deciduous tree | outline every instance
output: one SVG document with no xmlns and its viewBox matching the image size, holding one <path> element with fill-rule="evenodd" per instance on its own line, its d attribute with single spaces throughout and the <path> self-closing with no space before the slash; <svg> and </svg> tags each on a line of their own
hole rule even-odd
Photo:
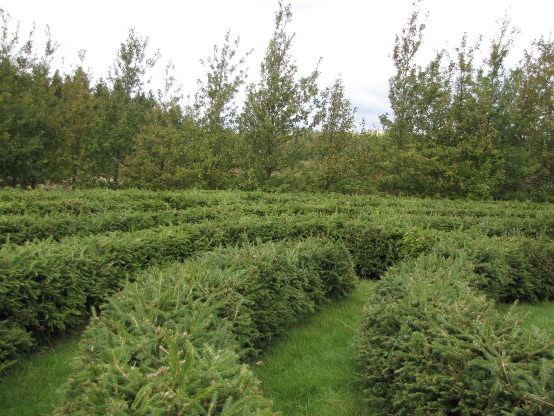
<svg viewBox="0 0 554 416">
<path fill-rule="evenodd" d="M 292 42 L 295 36 L 287 34 L 287 25 L 291 22 L 292 14 L 290 5 L 284 6 L 279 2 L 279 9 L 275 15 L 275 25 L 274 32 L 261 65 L 259 84 L 250 84 L 247 89 L 247 95 L 240 121 L 240 129 L 247 143 L 250 154 L 250 166 L 257 179 L 261 182 L 266 182 L 275 174 L 290 166 L 290 146 L 301 134 L 309 123 L 309 117 L 313 109 L 313 101 L 318 91 L 316 83 L 319 73 L 317 67 L 310 75 L 297 79 L 298 68 L 292 57 Z"/>
</svg>

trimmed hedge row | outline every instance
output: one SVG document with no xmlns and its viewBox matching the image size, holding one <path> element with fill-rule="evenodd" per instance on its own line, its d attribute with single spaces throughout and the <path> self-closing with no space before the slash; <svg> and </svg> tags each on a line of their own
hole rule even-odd
<svg viewBox="0 0 554 416">
<path fill-rule="evenodd" d="M 163 210 L 158 212 L 146 211 L 119 211 L 100 214 L 83 215 L 61 214 L 43 217 L 35 215 L 0 216 L 0 244 L 10 243 L 20 245 L 27 242 L 46 239 L 52 239 L 59 242 L 64 238 L 78 236 L 85 236 L 118 231 L 123 232 L 132 232 L 162 226 L 167 226 L 221 219 L 221 214 L 215 209 L 208 209 L 200 207 L 194 207 L 182 211 L 170 210 Z"/>
<path fill-rule="evenodd" d="M 492 215 L 483 217 L 469 213 L 461 213 L 457 215 L 429 214 L 422 212 L 411 213 L 386 211 L 369 217 L 370 222 L 382 223 L 386 221 L 393 221 L 397 224 L 404 226 L 417 226 L 421 228 L 445 231 L 464 231 L 477 232 L 489 236 L 523 236 L 536 238 L 545 237 L 554 238 L 554 210 L 535 213 L 525 213 L 521 216 L 515 214 L 502 217 Z"/>
<path fill-rule="evenodd" d="M 132 233 L 115 233 L 65 239 L 58 243 L 51 241 L 42 241 L 21 246 L 8 245 L 0 248 L 0 330 L 6 334 L 0 346 L 0 363 L 13 359 L 33 346 L 43 343 L 59 332 L 82 325 L 88 319 L 90 308 L 100 304 L 138 271 L 153 265 L 185 259 L 220 245 L 259 238 L 264 241 L 312 236 L 330 227 L 323 219 L 310 216 L 308 218 L 290 217 L 281 221 L 271 218 L 247 218 L 227 226 L 217 221 L 144 230 Z M 22 331 L 28 334 L 29 342 L 12 342 L 21 338 Z"/>
<path fill-rule="evenodd" d="M 115 231 L 136 231 L 142 229 L 151 228 L 161 225 L 178 224 L 180 212 L 172 211 L 162 211 L 158 213 L 148 212 L 130 212 L 107 213 L 102 215 L 77 216 L 69 214 L 42 217 L 36 215 L 0 216 L 0 244 L 10 243 L 20 245 L 28 241 L 41 240 L 50 238 L 57 241 L 69 236 L 87 235 Z"/>
<path fill-rule="evenodd" d="M 265 215 L 284 213 L 292 215 L 314 213 L 325 215 L 340 213 L 381 224 L 392 219 L 398 224 L 443 230 L 475 229 L 488 235 L 519 235 L 536 236 L 545 235 L 554 236 L 554 209 L 548 204 L 473 202 L 424 200 L 418 199 L 400 199 L 358 196 L 291 194 L 270 194 L 264 193 L 191 191 L 183 192 L 157 192 L 133 190 L 119 191 L 104 190 L 74 191 L 29 191 L 3 190 L 0 194 L 0 214 L 24 214 L 55 217 L 59 214 L 87 216 L 94 214 L 104 214 L 125 211 L 141 211 L 158 212 L 166 210 L 187 210 L 191 208 L 205 208 L 223 213 Z"/>
<path fill-rule="evenodd" d="M 226 222 L 211 221 L 150 229 L 127 233 L 121 232 L 64 239 L 60 242 L 44 241 L 18 246 L 5 246 L 0 249 L 0 323 L 0 332 L 20 334 L 23 329 L 32 341 L 13 344 L 10 340 L 20 339 L 20 335 L 6 336 L 0 346 L 0 363 L 13 358 L 30 347 L 44 342 L 57 333 L 80 325 L 86 321 L 91 306 L 98 305 L 138 271 L 152 265 L 184 259 L 222 244 L 232 244 L 257 238 L 263 241 L 303 238 L 320 235 L 342 240 L 352 255 L 358 275 L 363 278 L 377 278 L 391 265 L 402 259 L 410 258 L 427 251 L 441 239 L 443 234 L 435 231 L 409 227 L 402 229 L 392 224 L 379 227 L 363 221 L 349 220 L 343 215 L 310 215 L 297 215 L 229 217 Z M 531 256 L 518 255 L 531 275 L 541 276 L 533 286 L 534 293 L 519 293 L 528 286 L 512 284 L 510 288 L 522 299 L 551 299 L 554 288 L 552 276 L 552 244 L 545 240 L 527 245 L 535 248 Z M 498 287 L 505 277 L 497 272 L 502 268 L 491 265 L 490 269 L 497 273 L 482 274 L 483 286 Z M 497 245 L 483 237 L 481 247 L 498 254 Z M 512 250 L 514 255 L 522 252 L 519 246 Z"/>
<path fill-rule="evenodd" d="M 416 260 L 404 262 L 388 271 L 377 291 L 368 301 L 356 349 L 356 353 L 367 398 L 372 404 L 380 406 L 377 414 L 416 415 L 440 414 L 457 415 L 484 414 L 545 415 L 554 413 L 554 345 L 541 333 L 522 330 L 520 324 L 522 317 L 511 313 L 506 316 L 497 312 L 492 301 L 487 300 L 482 292 L 472 289 L 467 283 L 479 278 L 473 272 L 472 260 L 461 256 L 448 258 L 429 254 Z"/>
<path fill-rule="evenodd" d="M 473 274 L 469 283 L 472 287 L 482 290 L 493 300 L 505 303 L 511 303 L 515 301 L 533 302 L 554 300 L 554 241 L 546 239 L 514 238 L 506 237 L 502 238 L 473 235 L 466 233 L 450 233 L 443 236 L 433 249 L 438 255 L 445 257 L 460 257 L 467 258 L 471 262 Z"/>
<path fill-rule="evenodd" d="M 108 295 L 120 288 L 127 278 L 132 277 L 139 270 L 151 265 L 187 258 L 193 254 L 213 247 L 213 242 L 199 233 L 198 229 L 192 226 L 166 227 L 133 233 L 118 233 L 82 238 L 68 239 L 61 243 L 47 241 L 21 246 L 5 246 L 0 251 L 0 321 L 6 330 L 17 331 L 25 330 L 31 337 L 33 346 L 42 343 L 53 335 L 66 329 L 79 326 L 86 322 L 91 306 L 100 304 Z M 14 352 L 19 352 L 0 344 L 0 356 L 15 358 Z"/>
<path fill-rule="evenodd" d="M 346 248 L 329 240 L 311 239 L 305 241 L 247 245 L 241 248 L 218 249 L 196 260 L 145 273 L 114 296 L 102 308 L 102 314 L 93 318 L 83 336 L 80 355 L 73 374 L 65 386 L 64 403 L 55 414 L 105 415 L 110 414 L 158 414 L 191 415 L 219 414 L 232 415 L 271 415 L 270 403 L 261 396 L 259 385 L 248 366 L 240 363 L 241 359 L 253 358 L 290 325 L 310 313 L 329 297 L 335 297 L 352 289 L 356 279 Z"/>
</svg>

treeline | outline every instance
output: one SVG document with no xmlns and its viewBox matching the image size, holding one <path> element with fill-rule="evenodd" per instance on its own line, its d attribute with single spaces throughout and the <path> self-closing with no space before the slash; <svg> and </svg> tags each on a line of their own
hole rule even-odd
<svg viewBox="0 0 554 416">
<path fill-rule="evenodd" d="M 273 35 L 261 63 L 258 82 L 248 84 L 246 62 L 250 53 L 239 56 L 239 40 L 227 33 L 221 46 L 214 46 L 213 53 L 202 62 L 207 73 L 189 103 L 184 106 L 171 63 L 167 66 L 161 90 L 146 90 L 148 73 L 159 62 L 160 52 L 150 52 L 148 41 L 132 28 L 119 50 L 107 77 L 94 81 L 84 67 L 84 52 L 80 56 L 82 64 L 65 74 L 51 67 L 57 44 L 48 37 L 43 53 L 37 52 L 32 32 L 27 40 L 21 40 L 18 28 L 11 32 L 9 14 L 0 10 L 3 25 L 0 40 L 0 186 L 35 187 L 41 183 L 80 187 L 99 186 L 162 189 L 204 188 L 215 189 L 329 191 L 347 193 L 378 193 L 459 198 L 553 200 L 554 64 L 554 40 L 542 38 L 536 41 L 514 68 L 506 65 L 515 35 L 506 19 L 482 62 L 476 57 L 483 45 L 468 45 L 466 36 L 454 51 L 440 50 L 432 61 L 422 67 L 417 61 L 425 26 L 416 8 L 401 33 L 396 37 L 392 56 L 397 72 L 390 80 L 391 113 L 381 116 L 384 134 L 356 126 L 355 111 L 339 77 L 331 87 L 318 87 L 318 62 L 313 71 L 302 77 L 291 53 L 294 35 L 286 32 L 292 17 L 290 5 L 278 4 Z M 239 107 L 237 101 L 243 91 L 244 100 Z"/>
</svg>

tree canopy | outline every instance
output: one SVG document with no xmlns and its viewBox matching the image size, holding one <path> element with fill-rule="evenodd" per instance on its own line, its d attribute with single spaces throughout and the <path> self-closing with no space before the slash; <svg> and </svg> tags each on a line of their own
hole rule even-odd
<svg viewBox="0 0 554 416">
<path fill-rule="evenodd" d="M 496 37 L 486 46 L 481 39 L 471 46 L 465 34 L 454 50 L 438 50 L 429 62 L 422 64 L 420 56 L 428 15 L 422 12 L 418 1 L 393 43 L 391 56 L 395 71 L 388 84 L 391 113 L 381 115 L 382 133 L 354 124 L 354 109 L 339 73 L 333 86 L 319 86 L 319 61 L 304 75 L 293 57 L 295 34 L 288 32 L 293 15 L 291 4 L 277 3 L 273 33 L 259 67 L 258 82 L 248 82 L 250 51 L 241 49 L 240 40 L 227 31 L 221 45 L 215 45 L 211 55 L 201 61 L 206 72 L 186 105 L 171 62 L 167 65 L 161 90 L 149 90 L 149 80 L 161 58 L 160 50 L 151 50 L 149 39 L 131 28 L 118 50 L 106 77 L 95 80 L 84 68 L 85 51 L 79 53 L 81 64 L 66 73 L 52 67 L 58 44 L 48 34 L 41 51 L 37 47 L 33 32 L 24 40 L 7 12 L 0 9 L 1 25 L 0 50 L 0 187 L 35 187 L 39 185 L 134 187 L 159 189 L 178 188 L 294 190 L 354 193 L 377 193 L 456 198 L 554 200 L 554 39 L 545 36 L 533 41 L 516 65 L 507 65 L 517 33 L 506 16 L 499 24 Z"/>
</svg>

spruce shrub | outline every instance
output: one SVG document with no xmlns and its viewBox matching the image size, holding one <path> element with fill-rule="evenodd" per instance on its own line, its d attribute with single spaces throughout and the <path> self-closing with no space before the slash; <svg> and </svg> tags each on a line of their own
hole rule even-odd
<svg viewBox="0 0 554 416">
<path fill-rule="evenodd" d="M 244 301 L 242 309 L 250 318 L 246 321 L 246 325 L 235 325 L 233 330 L 240 341 L 242 354 L 250 358 L 254 357 L 264 350 L 276 338 L 284 334 L 291 324 L 299 321 L 329 299 L 337 299 L 353 289 L 357 278 L 354 271 L 351 257 L 342 243 L 325 238 L 311 238 L 298 242 L 289 240 L 277 243 L 249 244 L 232 248 L 223 248 L 203 254 L 197 263 L 215 272 L 221 271 L 225 286 L 243 297 Z"/>
<path fill-rule="evenodd" d="M 351 261 L 345 248 L 329 240 L 310 239 L 300 242 L 269 243 L 216 249 L 193 260 L 144 273 L 111 298 L 98 315 L 94 316 L 84 334 L 81 344 L 81 354 L 75 365 L 75 372 L 64 388 L 65 404 L 57 410 L 57 414 L 227 414 L 231 415 L 270 414 L 269 404 L 261 395 L 258 383 L 247 366 L 239 361 L 253 359 L 292 324 L 310 313 L 328 297 L 333 298 L 353 287 L 355 278 Z"/>
<path fill-rule="evenodd" d="M 82 338 L 80 355 L 74 364 L 74 371 L 62 391 L 65 402 L 54 414 L 99 415 L 135 414 L 140 415 L 162 414 L 185 415 L 225 414 L 232 415 L 271 415 L 270 403 L 262 397 L 258 381 L 246 365 L 239 362 L 236 342 L 229 329 L 230 323 L 218 316 L 228 300 L 216 292 L 208 292 L 183 270 L 174 268 L 169 271 L 153 271 L 143 276 L 112 297 L 102 309 L 102 313 L 93 317 Z"/>
<path fill-rule="evenodd" d="M 66 239 L 61 244 L 49 240 L 21 246 L 5 246 L 0 249 L 0 319 L 10 331 L 21 330 L 27 332 L 34 345 L 48 341 L 52 336 L 69 328 L 80 326 L 86 321 L 91 307 L 99 304 L 139 271 L 151 265 L 187 258 L 193 254 L 213 247 L 213 242 L 200 234 L 196 228 L 184 225 L 180 227 L 164 227 L 132 233 L 112 233 L 98 236 Z M 0 357 L 8 359 L 16 358 L 22 349 L 9 347 L 7 339 L 0 347 Z"/>
<path fill-rule="evenodd" d="M 365 221 L 356 220 L 347 224 L 344 228 L 342 237 L 353 258 L 357 275 L 363 279 L 380 279 L 388 267 L 405 258 L 411 258 L 430 249 L 436 240 L 436 232 L 414 227 L 402 227 L 392 224 L 381 226 Z"/>
<path fill-rule="evenodd" d="M 359 337 L 357 341 L 356 352 L 367 399 L 381 408 L 381 414 L 416 415 L 442 414 L 447 415 L 495 414 L 526 415 L 544 415 L 554 413 L 554 381 L 553 346 L 543 334 L 521 329 L 522 316 L 512 313 L 501 315 L 495 308 L 494 303 L 479 291 L 467 286 L 475 278 L 470 259 L 428 255 L 415 260 L 407 261 L 389 270 L 381 282 L 378 291 L 368 300 Z"/>
<path fill-rule="evenodd" d="M 435 246 L 434 251 L 443 256 L 466 257 L 471 263 L 473 273 L 469 282 L 472 287 L 482 290 L 491 298 L 499 302 L 508 303 L 516 301 L 534 302 L 554 300 L 554 241 L 547 239 L 533 239 L 521 237 L 493 237 L 464 233 L 454 233 L 445 237 Z"/>
</svg>

